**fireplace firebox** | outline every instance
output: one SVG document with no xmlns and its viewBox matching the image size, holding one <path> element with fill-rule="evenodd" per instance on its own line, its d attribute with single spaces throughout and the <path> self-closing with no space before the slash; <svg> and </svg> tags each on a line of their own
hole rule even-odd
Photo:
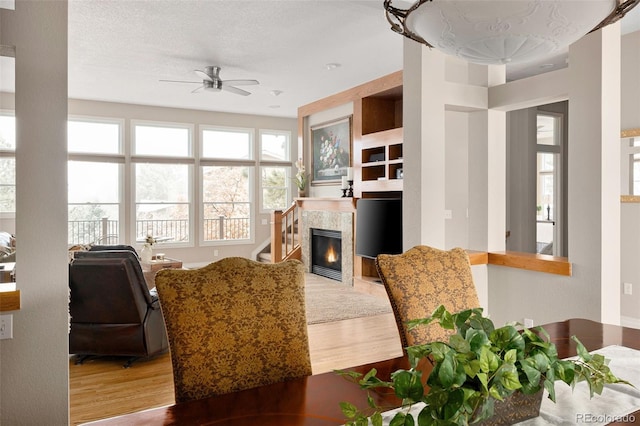
<svg viewBox="0 0 640 426">
<path fill-rule="evenodd" d="M 311 228 L 311 272 L 315 274 L 319 275 L 339 281 L 342 281 L 342 240 L 340 231 Z"/>
</svg>

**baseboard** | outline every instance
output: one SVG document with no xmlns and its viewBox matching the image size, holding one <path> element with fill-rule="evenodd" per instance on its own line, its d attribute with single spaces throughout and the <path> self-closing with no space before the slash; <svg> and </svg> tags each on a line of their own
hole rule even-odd
<svg viewBox="0 0 640 426">
<path fill-rule="evenodd" d="M 621 316 L 621 325 L 625 327 L 635 328 L 640 329 L 640 318 L 631 317 L 625 316 Z"/>
</svg>

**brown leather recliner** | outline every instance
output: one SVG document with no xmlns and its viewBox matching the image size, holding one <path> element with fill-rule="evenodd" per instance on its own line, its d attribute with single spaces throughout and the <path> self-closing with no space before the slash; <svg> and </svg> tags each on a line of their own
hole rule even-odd
<svg viewBox="0 0 640 426">
<path fill-rule="evenodd" d="M 69 267 L 71 329 L 69 336 L 69 353 L 79 355 L 76 362 L 80 363 L 89 355 L 108 356 L 125 356 L 130 357 L 124 367 L 128 367 L 136 358 L 147 357 L 165 352 L 168 348 L 168 342 L 164 321 L 155 289 L 149 290 L 145 281 L 140 263 L 135 252 L 127 250 L 99 251 L 78 252 Z"/>
</svg>

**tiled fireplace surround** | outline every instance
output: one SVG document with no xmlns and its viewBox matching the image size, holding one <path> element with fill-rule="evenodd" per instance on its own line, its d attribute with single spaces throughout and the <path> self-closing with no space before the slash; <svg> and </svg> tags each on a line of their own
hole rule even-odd
<svg viewBox="0 0 640 426">
<path fill-rule="evenodd" d="M 349 286 L 353 286 L 354 262 L 354 219 L 355 207 L 353 198 L 325 199 L 317 198 L 298 199 L 298 204 L 301 209 L 301 256 L 307 272 L 310 272 L 311 256 L 311 228 L 341 231 L 342 244 L 341 255 L 342 283 Z"/>
</svg>

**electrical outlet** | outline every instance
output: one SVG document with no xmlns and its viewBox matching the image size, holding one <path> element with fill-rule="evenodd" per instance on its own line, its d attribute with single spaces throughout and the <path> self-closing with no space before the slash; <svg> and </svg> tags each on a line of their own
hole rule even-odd
<svg viewBox="0 0 640 426">
<path fill-rule="evenodd" d="M 445 210 L 444 213 L 444 218 L 447 219 L 452 219 L 452 210 Z"/>
<path fill-rule="evenodd" d="M 524 327 L 527 328 L 532 328 L 534 326 L 534 322 L 533 319 L 525 318 L 524 319 Z"/>
<path fill-rule="evenodd" d="M 0 339 L 13 339 L 13 329 L 12 325 L 13 319 L 12 313 L 7 315 L 0 315 Z"/>
<path fill-rule="evenodd" d="M 632 283 L 625 282 L 624 285 L 624 294 L 627 295 L 632 295 L 633 288 Z"/>
<path fill-rule="evenodd" d="M 216 257 L 220 254 L 219 253 L 218 250 L 214 250 L 213 252 L 213 256 Z"/>
<path fill-rule="evenodd" d="M 268 223 L 267 219 L 263 219 L 265 218 L 261 219 L 261 224 L 263 225 L 267 225 Z"/>
</svg>

